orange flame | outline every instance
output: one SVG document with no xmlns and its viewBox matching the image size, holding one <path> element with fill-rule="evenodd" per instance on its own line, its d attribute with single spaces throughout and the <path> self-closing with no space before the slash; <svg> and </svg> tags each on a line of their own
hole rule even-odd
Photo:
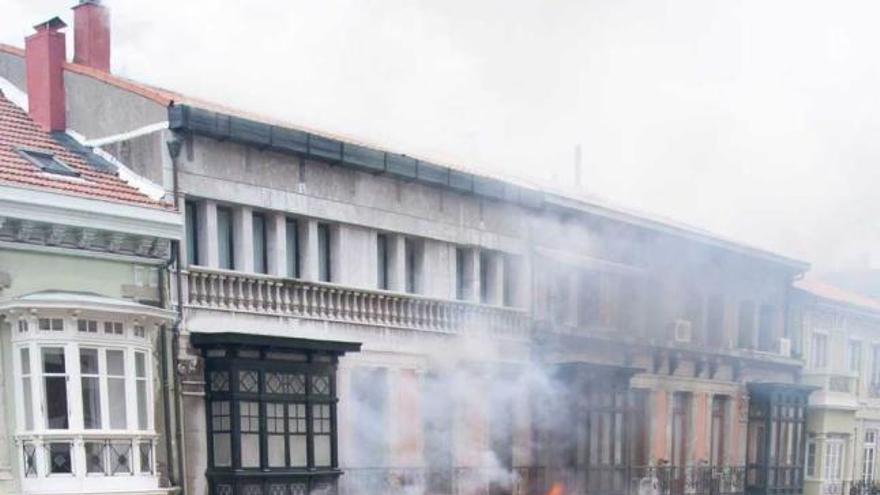
<svg viewBox="0 0 880 495">
<path fill-rule="evenodd" d="M 546 495 L 565 495 L 565 489 L 564 484 L 560 482 L 555 482 L 552 486 Z"/>
</svg>

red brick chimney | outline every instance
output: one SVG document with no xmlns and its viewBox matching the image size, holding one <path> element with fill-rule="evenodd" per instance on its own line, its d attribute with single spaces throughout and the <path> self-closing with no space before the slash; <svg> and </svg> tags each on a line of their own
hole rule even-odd
<svg viewBox="0 0 880 495">
<path fill-rule="evenodd" d="M 74 62 L 107 72 L 110 72 L 110 34 L 109 11 L 99 0 L 80 0 L 79 4 L 73 8 L 74 14 Z"/>
<path fill-rule="evenodd" d="M 63 76 L 63 66 L 66 55 L 65 33 L 59 31 L 67 26 L 60 18 L 55 17 L 34 27 L 35 33 L 25 39 L 27 87 L 29 112 L 32 119 L 46 131 L 63 131 L 66 127 L 65 91 Z"/>
</svg>

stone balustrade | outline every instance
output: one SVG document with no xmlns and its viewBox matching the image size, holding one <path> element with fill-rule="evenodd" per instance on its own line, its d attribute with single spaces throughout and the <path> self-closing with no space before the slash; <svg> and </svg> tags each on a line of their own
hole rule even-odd
<svg viewBox="0 0 880 495">
<path fill-rule="evenodd" d="M 183 288 L 184 305 L 189 307 L 294 317 L 448 333 L 486 330 L 516 336 L 527 336 L 531 330 L 527 312 L 519 309 L 431 298 L 385 291 L 361 289 L 333 284 L 198 267 L 191 267 L 184 275 Z"/>
</svg>

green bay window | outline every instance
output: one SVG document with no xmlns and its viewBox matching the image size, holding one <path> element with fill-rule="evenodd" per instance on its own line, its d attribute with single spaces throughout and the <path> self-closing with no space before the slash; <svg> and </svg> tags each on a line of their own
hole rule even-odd
<svg viewBox="0 0 880 495">
<path fill-rule="evenodd" d="M 339 354 L 359 350 L 359 344 L 266 337 L 241 334 L 196 334 L 192 342 L 202 349 L 205 360 L 209 466 L 208 473 L 212 494 L 219 495 L 286 493 L 307 493 L 322 487 L 335 486 L 338 471 L 336 370 Z"/>
</svg>

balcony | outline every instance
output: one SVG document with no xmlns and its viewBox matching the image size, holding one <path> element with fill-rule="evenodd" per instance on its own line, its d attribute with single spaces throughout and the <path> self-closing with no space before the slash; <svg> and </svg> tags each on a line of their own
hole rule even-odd
<svg viewBox="0 0 880 495">
<path fill-rule="evenodd" d="M 439 299 L 385 291 L 361 289 L 333 284 L 198 267 L 192 267 L 184 275 L 183 299 L 186 307 L 232 312 L 295 317 L 299 318 L 453 334 L 479 330 L 517 338 L 527 338 L 531 331 L 530 321 L 526 312 L 518 309 Z"/>
<path fill-rule="evenodd" d="M 802 380 L 804 384 L 819 387 L 810 397 L 810 404 L 813 406 L 836 407 L 852 408 L 857 406 L 856 399 L 858 392 L 858 376 L 850 373 L 824 370 L 804 371 Z"/>
</svg>

